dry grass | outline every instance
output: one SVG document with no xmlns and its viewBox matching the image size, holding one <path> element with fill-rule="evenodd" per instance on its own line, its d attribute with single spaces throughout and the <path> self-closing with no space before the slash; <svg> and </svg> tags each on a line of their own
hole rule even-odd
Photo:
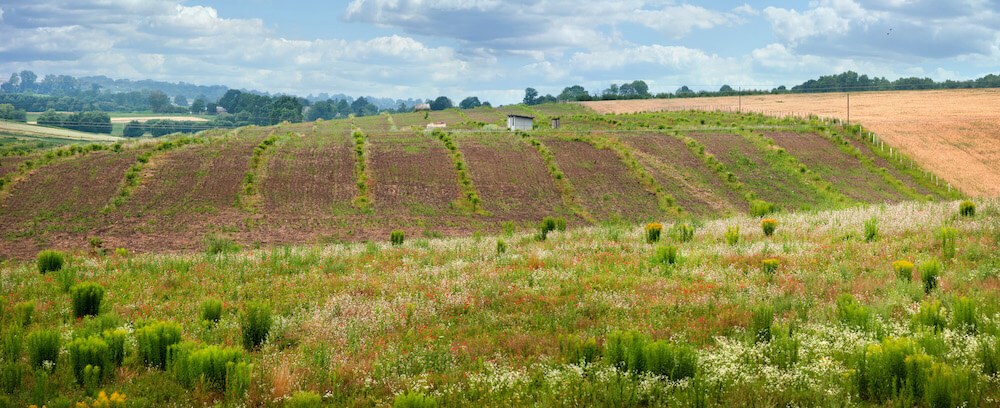
<svg viewBox="0 0 1000 408">
<path fill-rule="evenodd" d="M 967 90 L 898 91 L 854 93 L 850 97 L 850 120 L 873 131 L 893 147 L 899 149 L 967 194 L 978 197 L 991 197 L 1000 195 L 1000 118 L 995 107 L 1000 106 L 1000 90 L 994 89 Z M 809 94 L 744 96 L 741 105 L 744 110 L 772 114 L 789 113 L 814 114 L 844 119 L 847 115 L 847 96 L 843 93 Z M 580 103 L 600 113 L 620 113 L 683 108 L 702 109 L 706 110 L 736 108 L 740 103 L 736 97 L 701 98 L 584 102 Z"/>
<path fill-rule="evenodd" d="M 122 138 L 104 134 L 86 133 L 68 129 L 57 128 L 20 123 L 0 121 L 0 132 L 19 136 L 32 137 L 43 137 L 96 142 L 110 142 L 122 140 Z"/>
</svg>

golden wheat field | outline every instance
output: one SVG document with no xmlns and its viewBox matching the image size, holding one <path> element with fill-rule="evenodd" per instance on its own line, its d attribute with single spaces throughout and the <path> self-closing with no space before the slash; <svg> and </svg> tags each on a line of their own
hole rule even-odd
<svg viewBox="0 0 1000 408">
<path fill-rule="evenodd" d="M 949 90 L 866 92 L 850 94 L 850 121 L 864 126 L 874 132 L 888 144 L 901 151 L 967 194 L 978 197 L 991 197 L 1000 195 L 1000 89 L 976 89 L 972 90 Z M 810 114 L 847 119 L 848 95 L 844 93 L 796 94 L 695 98 L 580 102 L 599 113 L 621 113 L 682 108 L 712 110 L 717 109 L 740 109 L 769 114 Z"/>
</svg>

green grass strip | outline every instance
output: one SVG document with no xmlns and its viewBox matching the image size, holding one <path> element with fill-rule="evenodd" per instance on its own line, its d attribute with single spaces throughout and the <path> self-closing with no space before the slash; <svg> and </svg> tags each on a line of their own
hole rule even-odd
<svg viewBox="0 0 1000 408">
<path fill-rule="evenodd" d="M 570 181 L 560 169 L 557 164 L 552 151 L 539 140 L 527 132 L 517 132 L 524 140 L 536 149 L 546 165 L 550 175 L 560 189 L 560 193 L 566 206 L 577 215 L 589 222 L 594 222 L 594 218 L 585 210 Z"/>
<path fill-rule="evenodd" d="M 142 153 L 136 158 L 136 162 L 125 172 L 123 180 L 114 198 L 101 209 L 101 213 L 105 214 L 115 210 L 128 201 L 132 194 L 139 184 L 141 178 L 141 174 L 145 169 L 154 156 L 186 145 L 206 142 L 202 136 L 181 136 L 174 139 L 162 141 L 158 143 L 152 148 Z"/>
<path fill-rule="evenodd" d="M 774 168 L 796 178 L 804 185 L 812 189 L 815 193 L 820 202 L 824 203 L 834 208 L 842 207 L 853 203 L 853 201 L 828 182 L 824 180 L 820 174 L 812 171 L 806 165 L 783 149 L 777 147 L 772 139 L 753 131 L 737 131 L 736 133 L 754 145 L 764 156 L 765 160 L 771 164 Z"/>
<path fill-rule="evenodd" d="M 359 130 L 356 130 L 351 134 L 354 141 L 355 163 L 355 174 L 357 190 L 357 194 L 353 200 L 353 205 L 360 210 L 365 210 L 369 208 L 372 203 L 370 198 L 368 181 L 370 177 L 369 170 L 367 164 L 367 152 L 368 136 Z"/>
<path fill-rule="evenodd" d="M 670 132 L 669 135 L 674 137 L 683 142 L 696 157 L 700 158 L 705 165 L 719 176 L 722 181 L 731 189 L 742 197 L 748 204 L 752 202 L 756 199 L 756 194 L 745 187 L 743 183 L 739 181 L 735 174 L 726 170 L 725 165 L 718 160 L 710 153 L 706 152 L 705 146 L 696 140 L 688 136 L 682 135 L 677 132 Z"/>
<path fill-rule="evenodd" d="M 394 119 L 390 113 L 383 111 L 380 115 L 384 115 L 390 127 L 390 130 L 394 131 L 398 131 L 398 127 L 395 122 Z"/>
<path fill-rule="evenodd" d="M 873 158 L 865 155 L 848 141 L 846 140 L 838 133 L 827 130 L 821 134 L 837 146 L 840 151 L 855 158 L 861 162 L 865 168 L 871 172 L 879 174 L 885 182 L 897 190 L 916 200 L 925 200 L 928 198 L 920 194 L 913 188 L 907 185 L 893 175 L 886 169 L 876 165 Z"/>
<path fill-rule="evenodd" d="M 435 130 L 432 134 L 436 136 L 445 146 L 449 151 L 454 163 L 463 192 L 463 199 L 468 206 L 469 211 L 475 213 L 485 215 L 489 215 L 482 206 L 481 200 L 477 191 L 468 172 L 468 166 L 453 140 L 450 134 L 440 130 Z"/>
<path fill-rule="evenodd" d="M 263 179 L 266 171 L 267 153 L 278 141 L 284 137 L 291 136 L 291 133 L 287 133 L 283 136 L 272 133 L 254 148 L 242 185 L 240 201 L 244 210 L 251 211 L 256 208 L 261 199 L 258 183 Z"/>
</svg>

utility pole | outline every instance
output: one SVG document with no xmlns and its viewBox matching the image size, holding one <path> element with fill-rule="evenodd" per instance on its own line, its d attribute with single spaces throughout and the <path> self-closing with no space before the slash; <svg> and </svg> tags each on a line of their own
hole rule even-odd
<svg viewBox="0 0 1000 408">
<path fill-rule="evenodd" d="M 738 107 L 738 112 L 742 113 L 742 106 L 741 102 L 742 94 L 742 87 L 739 87 L 738 99 L 738 103 L 739 109 Z"/>
<path fill-rule="evenodd" d="M 847 124 L 850 125 L 850 95 L 851 94 L 847 93 Z"/>
</svg>

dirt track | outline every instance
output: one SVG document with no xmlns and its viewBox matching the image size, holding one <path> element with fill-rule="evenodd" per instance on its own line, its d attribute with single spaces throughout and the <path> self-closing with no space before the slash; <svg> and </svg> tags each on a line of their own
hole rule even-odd
<svg viewBox="0 0 1000 408">
<path fill-rule="evenodd" d="M 876 92 L 856 93 L 850 95 L 850 119 L 852 123 L 859 123 L 871 130 L 893 147 L 898 148 L 921 164 L 967 194 L 978 197 L 991 197 L 1000 195 L 1000 95 L 1000 89 L 983 89 L 979 90 L 947 90 Z M 584 105 L 600 113 L 621 113 L 680 108 L 703 109 L 735 109 L 741 105 L 743 110 L 770 113 L 790 113 L 815 114 L 845 119 L 847 115 L 847 95 L 843 93 L 811 94 L 744 96 L 741 102 L 735 97 L 668 99 L 580 102 Z"/>
</svg>

